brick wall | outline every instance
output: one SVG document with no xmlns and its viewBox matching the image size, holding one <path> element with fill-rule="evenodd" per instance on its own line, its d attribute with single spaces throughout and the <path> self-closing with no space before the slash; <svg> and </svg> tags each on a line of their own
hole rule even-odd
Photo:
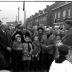
<svg viewBox="0 0 72 72">
<path fill-rule="evenodd" d="M 59 8 L 52 11 L 53 17 L 52 21 L 53 20 L 54 23 L 55 14 L 56 12 L 56 22 L 60 21 L 64 21 L 65 18 L 68 18 L 68 10 L 71 9 L 70 13 L 70 17 L 72 17 L 72 2 L 69 4 Z M 64 9 L 66 11 L 66 15 L 67 16 L 63 17 L 63 13 Z M 58 18 L 58 12 L 60 12 L 60 18 Z"/>
</svg>

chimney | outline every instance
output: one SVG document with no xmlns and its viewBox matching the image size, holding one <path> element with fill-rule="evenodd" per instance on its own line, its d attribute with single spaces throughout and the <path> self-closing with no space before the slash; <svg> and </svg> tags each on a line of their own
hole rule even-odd
<svg viewBox="0 0 72 72">
<path fill-rule="evenodd" d="M 44 12 L 40 10 L 39 9 L 39 14 L 42 14 Z"/>
<path fill-rule="evenodd" d="M 46 5 L 46 8 L 49 8 L 49 5 Z"/>
</svg>

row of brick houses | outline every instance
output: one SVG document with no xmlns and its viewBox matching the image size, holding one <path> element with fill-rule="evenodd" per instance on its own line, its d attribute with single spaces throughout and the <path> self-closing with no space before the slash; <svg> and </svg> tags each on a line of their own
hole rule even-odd
<svg viewBox="0 0 72 72">
<path fill-rule="evenodd" d="M 58 24 L 56 25 L 60 24 L 64 24 L 61 22 L 65 22 L 71 24 L 72 16 L 72 2 L 71 2 L 65 1 L 67 2 L 56 2 L 50 6 L 47 5 L 45 9 L 43 11 L 39 11 L 39 13 L 35 13 L 35 15 L 33 15 L 29 18 L 27 20 L 27 24 L 30 26 L 39 25 L 39 26 L 43 24 L 45 26 L 53 26 L 55 23 L 55 25 Z"/>
<path fill-rule="evenodd" d="M 48 12 L 45 10 L 48 9 L 49 6 L 47 5 L 46 9 L 42 10 L 44 11 L 39 10 L 39 13 L 35 13 L 35 15 L 33 15 L 29 18 L 28 18 L 26 23 L 27 23 L 28 26 L 33 26 L 38 25 L 36 26 L 41 26 L 45 25 L 46 27 L 47 23 Z"/>
<path fill-rule="evenodd" d="M 62 26 L 64 22 L 70 24 L 71 23 L 72 13 L 72 2 L 60 2 L 52 9 L 53 19 L 53 23 L 58 24 L 56 25 L 60 24 L 61 25 L 62 23 Z"/>
</svg>

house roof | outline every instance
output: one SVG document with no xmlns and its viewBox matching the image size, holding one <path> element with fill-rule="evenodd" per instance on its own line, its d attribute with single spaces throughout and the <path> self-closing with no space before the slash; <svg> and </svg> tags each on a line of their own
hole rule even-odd
<svg viewBox="0 0 72 72">
<path fill-rule="evenodd" d="M 56 4 L 56 6 L 51 10 L 54 10 L 66 5 L 72 2 L 58 2 L 58 4 Z"/>
<path fill-rule="evenodd" d="M 19 24 L 16 22 L 7 22 L 7 25 L 14 25 L 15 26 Z"/>
</svg>

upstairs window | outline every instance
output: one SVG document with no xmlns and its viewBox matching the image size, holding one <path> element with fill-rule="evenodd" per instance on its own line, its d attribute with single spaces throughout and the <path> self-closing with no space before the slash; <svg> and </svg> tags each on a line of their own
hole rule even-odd
<svg viewBox="0 0 72 72">
<path fill-rule="evenodd" d="M 56 18 L 56 12 L 55 14 L 55 20 Z"/>
<path fill-rule="evenodd" d="M 68 17 L 70 17 L 71 11 L 71 9 L 68 9 Z"/>
<path fill-rule="evenodd" d="M 58 18 L 60 18 L 60 12 L 58 12 Z"/>
<path fill-rule="evenodd" d="M 63 17 L 66 17 L 66 10 L 64 10 L 63 13 Z"/>
<path fill-rule="evenodd" d="M 54 13 L 54 22 L 56 22 L 57 15 L 58 14 Z"/>
</svg>

